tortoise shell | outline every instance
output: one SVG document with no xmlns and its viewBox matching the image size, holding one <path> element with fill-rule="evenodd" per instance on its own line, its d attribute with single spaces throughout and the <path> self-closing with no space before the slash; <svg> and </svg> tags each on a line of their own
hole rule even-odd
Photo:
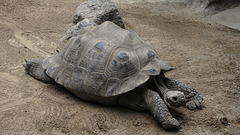
<svg viewBox="0 0 240 135">
<path fill-rule="evenodd" d="M 42 67 L 46 70 L 47 75 L 54 79 L 58 84 L 62 85 L 78 96 L 82 97 L 83 95 L 88 96 L 110 97 L 119 95 L 130 91 L 144 83 L 152 76 L 159 75 L 161 70 L 169 70 L 169 66 L 160 60 L 153 46 L 149 43 L 144 41 L 134 32 L 123 29 L 111 22 L 107 21 L 100 25 L 96 26 L 90 26 L 86 28 L 77 36 L 70 39 L 62 50 L 57 54 L 44 59 Z"/>
</svg>

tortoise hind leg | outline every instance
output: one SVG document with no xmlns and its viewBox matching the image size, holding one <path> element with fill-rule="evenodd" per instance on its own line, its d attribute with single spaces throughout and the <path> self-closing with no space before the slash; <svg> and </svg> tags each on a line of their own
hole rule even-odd
<svg viewBox="0 0 240 135">
<path fill-rule="evenodd" d="M 34 76 L 34 78 L 46 83 L 55 83 L 55 81 L 47 75 L 45 71 L 46 71 L 46 70 L 42 68 L 42 60 L 25 60 L 26 62 L 26 64 L 23 64 L 24 67 L 27 73 L 29 73 L 33 78 Z"/>
<path fill-rule="evenodd" d="M 186 99 L 186 103 L 185 106 L 189 109 L 191 110 L 196 109 L 201 107 L 201 102 L 202 104 L 203 99 L 202 95 L 195 89 L 192 87 L 184 83 L 177 80 L 173 80 L 168 78 L 163 78 L 165 84 L 168 89 L 180 91 L 184 93 Z"/>
<path fill-rule="evenodd" d="M 126 107 L 139 111 L 144 110 L 149 110 L 157 121 L 161 124 L 164 129 L 171 129 L 179 126 L 180 125 L 178 121 L 174 118 L 173 118 L 168 109 L 166 105 L 157 92 L 147 89 L 142 89 L 140 90 L 135 90 L 126 94 L 122 95 L 119 99 L 119 104 Z"/>
</svg>

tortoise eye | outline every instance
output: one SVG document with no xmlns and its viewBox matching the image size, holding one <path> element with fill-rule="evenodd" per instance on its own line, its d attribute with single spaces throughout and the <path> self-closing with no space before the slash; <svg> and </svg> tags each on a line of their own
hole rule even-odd
<svg viewBox="0 0 240 135">
<path fill-rule="evenodd" d="M 148 51 L 147 54 L 148 59 L 154 58 L 156 54 L 154 54 L 156 53 L 152 51 Z"/>
</svg>

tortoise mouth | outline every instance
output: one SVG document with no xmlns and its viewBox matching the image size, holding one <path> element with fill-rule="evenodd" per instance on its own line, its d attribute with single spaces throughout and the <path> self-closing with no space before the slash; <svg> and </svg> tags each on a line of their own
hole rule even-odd
<svg viewBox="0 0 240 135">
<path fill-rule="evenodd" d="M 168 99 L 166 100 L 169 105 L 175 108 L 177 108 L 183 105 L 184 105 L 185 101 L 172 102 L 172 101 Z"/>
</svg>

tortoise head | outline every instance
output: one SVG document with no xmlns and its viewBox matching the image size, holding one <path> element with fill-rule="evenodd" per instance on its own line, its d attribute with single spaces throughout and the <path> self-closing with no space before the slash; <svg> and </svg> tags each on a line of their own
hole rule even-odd
<svg viewBox="0 0 240 135">
<path fill-rule="evenodd" d="M 165 102 L 167 102 L 167 104 L 173 107 L 178 107 L 182 106 L 185 102 L 186 101 L 184 93 L 180 91 L 168 91 L 167 93 L 166 91 L 165 98 Z"/>
<path fill-rule="evenodd" d="M 177 90 L 173 90 L 166 87 L 165 82 L 164 83 L 163 78 L 165 78 L 164 72 L 162 72 L 159 76 L 153 77 L 154 85 L 155 83 L 156 88 L 155 88 L 156 90 L 160 95 L 166 104 L 170 107 L 174 107 L 174 108 L 182 106 L 186 102 L 186 98 L 183 92 Z"/>
</svg>

